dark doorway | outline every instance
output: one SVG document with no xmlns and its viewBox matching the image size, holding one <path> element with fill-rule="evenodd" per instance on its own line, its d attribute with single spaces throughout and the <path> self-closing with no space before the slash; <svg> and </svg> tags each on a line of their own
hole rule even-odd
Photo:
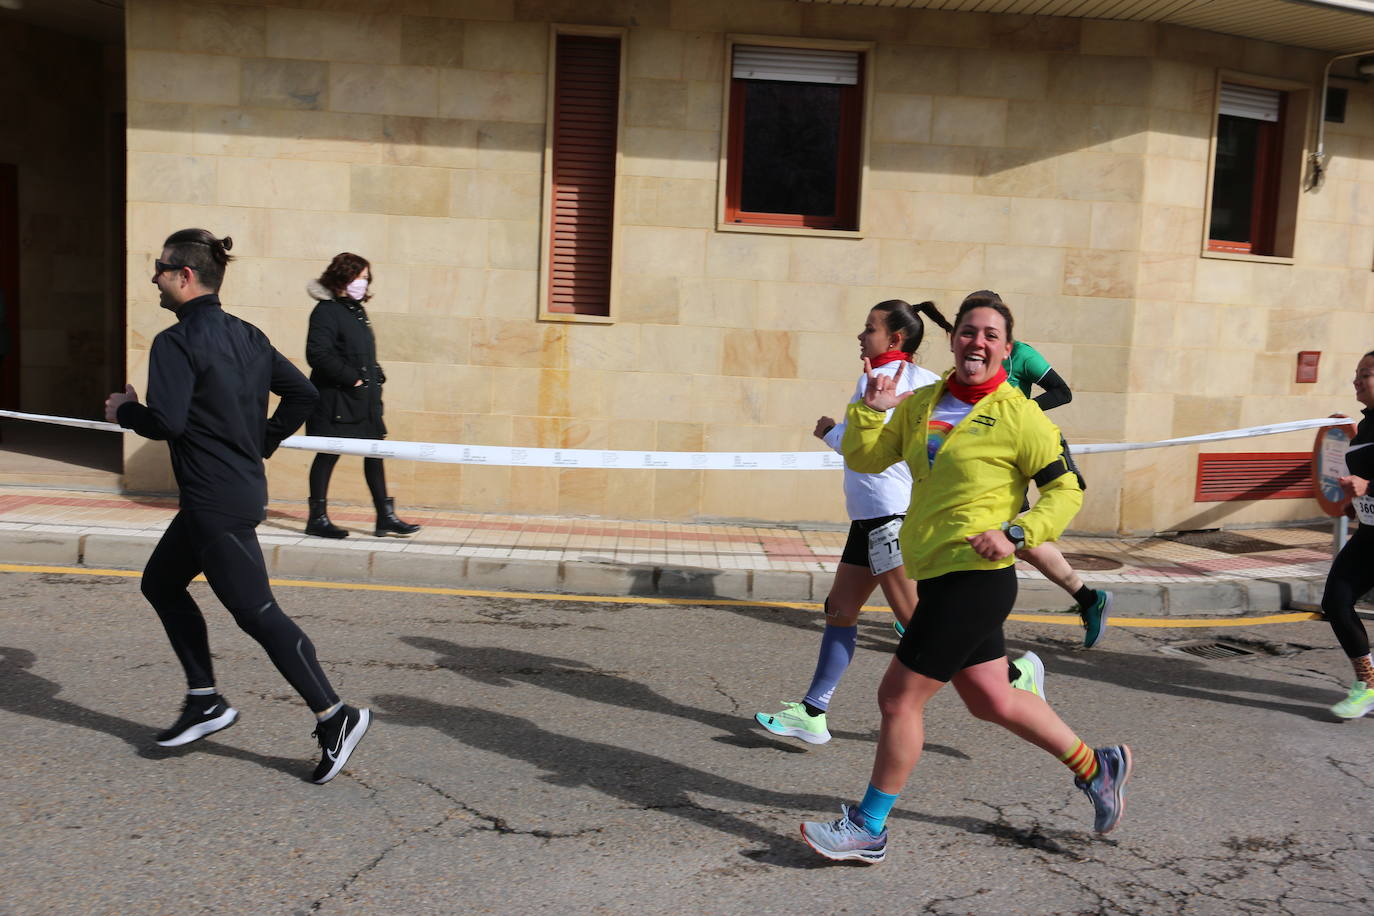
<svg viewBox="0 0 1374 916">
<path fill-rule="evenodd" d="M 19 325 L 20 306 L 19 295 L 18 185 L 16 165 L 0 162 L 0 409 L 19 409 L 19 367 L 21 359 Z"/>
<path fill-rule="evenodd" d="M 48 0 L 44 3 L 0 4 L 0 141 L 0 400 L 0 410 L 101 420 L 107 392 L 122 387 L 125 368 L 125 58 L 122 3 Z M 114 433 L 0 419 L 0 483 L 116 487 L 122 437 Z"/>
</svg>

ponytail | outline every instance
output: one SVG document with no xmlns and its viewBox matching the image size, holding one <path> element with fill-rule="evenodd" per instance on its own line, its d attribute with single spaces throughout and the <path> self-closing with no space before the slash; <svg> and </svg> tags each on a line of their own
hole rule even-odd
<svg viewBox="0 0 1374 916">
<path fill-rule="evenodd" d="M 953 328 L 932 302 L 926 301 L 913 305 L 901 299 L 893 299 L 881 302 L 873 306 L 872 310 L 884 313 L 886 326 L 890 334 L 902 333 L 902 351 L 910 356 L 918 350 L 923 340 L 925 329 L 919 313 L 924 313 L 947 332 L 951 332 Z"/>
<path fill-rule="evenodd" d="M 201 285 L 213 292 L 218 292 L 223 280 L 225 268 L 234 258 L 227 253 L 234 247 L 232 237 L 215 238 L 208 230 L 196 228 L 181 230 L 170 235 L 163 244 L 168 251 L 170 261 L 187 267 L 195 272 Z"/>
</svg>

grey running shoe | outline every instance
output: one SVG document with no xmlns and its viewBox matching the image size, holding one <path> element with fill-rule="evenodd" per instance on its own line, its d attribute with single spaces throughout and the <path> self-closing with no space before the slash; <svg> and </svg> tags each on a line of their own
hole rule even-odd
<svg viewBox="0 0 1374 916">
<path fill-rule="evenodd" d="M 1098 770 L 1093 779 L 1087 783 L 1075 777 L 1074 784 L 1089 797 L 1095 808 L 1094 831 L 1103 834 L 1110 832 L 1118 823 L 1124 811 L 1124 787 L 1131 774 L 1132 766 L 1132 756 L 1129 747 L 1125 744 L 1094 749 Z"/>
<path fill-rule="evenodd" d="M 804 839 L 815 851 L 832 860 L 855 860 L 873 864 L 883 861 L 885 857 L 888 834 L 887 828 L 875 836 L 851 818 L 851 812 L 857 810 L 846 804 L 841 804 L 842 816 L 831 822 L 806 822 L 801 825 L 801 831 Z"/>
</svg>

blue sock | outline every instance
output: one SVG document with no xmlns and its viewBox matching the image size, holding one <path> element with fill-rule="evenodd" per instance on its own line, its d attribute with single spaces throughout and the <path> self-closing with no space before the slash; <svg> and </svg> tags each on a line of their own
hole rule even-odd
<svg viewBox="0 0 1374 916">
<path fill-rule="evenodd" d="M 806 704 L 821 710 L 826 710 L 835 689 L 853 657 L 857 638 L 857 625 L 846 627 L 827 625 L 824 630 L 813 679 L 804 700 Z"/>
<path fill-rule="evenodd" d="M 857 810 L 851 813 L 857 817 L 858 823 L 875 836 L 883 831 L 886 820 L 899 795 L 886 793 L 869 784 L 864 797 Z"/>
</svg>

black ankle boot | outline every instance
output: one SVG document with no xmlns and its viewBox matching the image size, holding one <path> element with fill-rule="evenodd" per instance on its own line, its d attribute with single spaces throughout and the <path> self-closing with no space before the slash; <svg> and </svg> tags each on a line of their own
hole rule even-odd
<svg viewBox="0 0 1374 916">
<path fill-rule="evenodd" d="M 421 526 L 407 523 L 402 520 L 396 515 L 394 507 L 394 498 L 387 498 L 377 506 L 377 517 L 374 535 L 378 537 L 391 536 L 407 537 L 421 530 Z"/>
<path fill-rule="evenodd" d="M 335 539 L 341 539 L 348 537 L 348 531 L 334 525 L 327 515 L 327 499 L 309 499 L 309 516 L 305 530 L 306 535 Z"/>
</svg>

